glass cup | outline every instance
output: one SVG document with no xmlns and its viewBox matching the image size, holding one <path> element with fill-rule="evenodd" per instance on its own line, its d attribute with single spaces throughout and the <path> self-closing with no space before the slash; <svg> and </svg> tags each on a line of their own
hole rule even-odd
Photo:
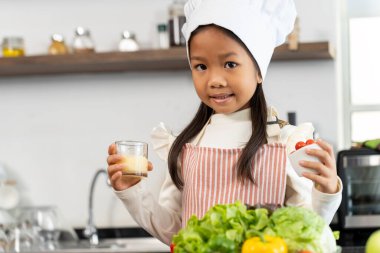
<svg viewBox="0 0 380 253">
<path fill-rule="evenodd" d="M 0 225 L 0 252 L 7 252 L 8 250 L 8 238 L 6 234 L 6 232 L 2 225 Z"/>
<path fill-rule="evenodd" d="M 57 248 L 58 242 L 63 226 L 60 214 L 58 208 L 54 206 L 37 206 L 33 207 L 23 207 L 18 210 L 19 234 L 15 233 L 14 240 L 16 243 L 19 236 L 20 240 L 26 241 L 26 235 L 28 234 L 32 236 L 33 245 L 36 249 L 43 250 L 53 250 Z M 17 246 L 17 243 L 14 244 Z M 23 244 L 27 245 L 26 243 Z"/>
<path fill-rule="evenodd" d="M 9 248 L 10 252 L 17 252 L 32 251 L 35 244 L 34 238 L 27 227 L 25 227 L 21 224 L 19 224 L 15 227 L 14 227 L 12 231 L 10 231 L 9 240 Z"/>
<path fill-rule="evenodd" d="M 148 173 L 148 144 L 143 142 L 133 141 L 115 141 L 117 153 L 123 156 L 123 159 L 121 163 L 125 165 L 123 171 L 123 175 L 128 176 L 138 177 L 142 178 L 147 177 Z"/>
</svg>

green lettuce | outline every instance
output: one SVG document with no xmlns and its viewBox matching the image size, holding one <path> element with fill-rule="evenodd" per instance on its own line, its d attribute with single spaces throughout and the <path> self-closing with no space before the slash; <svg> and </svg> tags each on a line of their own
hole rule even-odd
<svg viewBox="0 0 380 253">
<path fill-rule="evenodd" d="M 239 202 L 228 205 L 216 205 L 209 210 L 201 220 L 197 219 L 195 215 L 190 218 L 186 227 L 180 230 L 178 234 L 173 237 L 173 241 L 176 253 L 195 252 L 203 253 L 216 252 L 224 253 L 240 252 L 243 242 L 250 237 L 261 234 L 267 226 L 269 221 L 268 210 L 263 208 L 252 210 L 247 210 L 247 207 Z"/>
<path fill-rule="evenodd" d="M 234 204 L 220 205 L 216 205 L 207 211 L 203 218 L 199 219 L 194 215 L 190 218 L 186 227 L 180 230 L 178 234 L 173 237 L 173 241 L 176 253 L 189 253 L 193 252 L 202 253 L 228 253 L 241 252 L 241 247 L 246 239 L 256 236 L 262 236 L 265 234 L 280 237 L 284 239 L 288 247 L 288 251 L 291 253 L 301 250 L 310 250 L 316 253 L 328 253 L 335 252 L 336 245 L 333 233 L 321 217 L 314 212 L 308 209 L 300 207 L 285 207 L 276 209 L 273 213 L 264 208 L 249 209 L 238 201 Z"/>
<path fill-rule="evenodd" d="M 294 252 L 300 250 L 310 250 L 316 253 L 324 252 L 323 247 L 320 242 L 326 225 L 323 219 L 313 211 L 302 207 L 286 207 L 278 209 L 271 215 L 269 224 L 265 231 L 266 234 L 274 235 L 284 238 L 290 252 Z"/>
</svg>

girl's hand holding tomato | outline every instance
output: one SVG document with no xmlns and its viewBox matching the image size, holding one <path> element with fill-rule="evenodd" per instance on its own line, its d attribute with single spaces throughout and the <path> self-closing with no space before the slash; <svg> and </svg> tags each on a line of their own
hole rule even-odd
<svg viewBox="0 0 380 253">
<path fill-rule="evenodd" d="M 124 158 L 123 157 L 123 156 L 116 153 L 116 146 L 114 143 L 109 146 L 108 152 L 109 156 L 107 157 L 108 169 L 107 167 L 108 174 L 112 187 L 117 191 L 121 191 L 129 188 L 134 185 L 138 183 L 141 179 L 137 177 L 125 176 L 123 176 L 122 172 L 125 168 L 125 164 L 122 163 Z M 152 162 L 148 162 L 148 169 L 150 172 L 153 168 Z"/>
<path fill-rule="evenodd" d="M 307 149 L 306 152 L 309 155 L 314 156 L 318 158 L 320 162 L 306 161 L 300 161 L 300 165 L 306 168 L 312 169 L 318 172 L 314 174 L 306 172 L 302 173 L 303 176 L 313 181 L 316 185 L 316 187 L 319 191 L 330 194 L 336 193 L 339 189 L 338 188 L 338 181 L 336 165 L 334 152 L 332 146 L 328 143 L 320 139 L 315 142 L 321 147 L 321 150 L 315 149 Z M 313 140 L 309 140 L 304 144 L 306 145 L 308 141 L 311 145 Z"/>
</svg>

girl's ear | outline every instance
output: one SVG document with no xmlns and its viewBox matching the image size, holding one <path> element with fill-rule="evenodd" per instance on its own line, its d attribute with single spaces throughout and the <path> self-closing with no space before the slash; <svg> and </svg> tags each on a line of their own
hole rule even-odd
<svg viewBox="0 0 380 253">
<path fill-rule="evenodd" d="M 263 80 L 259 71 L 257 71 L 256 75 L 257 83 L 260 84 L 264 81 Z"/>
</svg>

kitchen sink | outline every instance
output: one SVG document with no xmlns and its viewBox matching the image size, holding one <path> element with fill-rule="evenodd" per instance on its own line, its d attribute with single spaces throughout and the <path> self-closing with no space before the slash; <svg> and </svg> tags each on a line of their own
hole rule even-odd
<svg viewBox="0 0 380 253">
<path fill-rule="evenodd" d="M 170 252 L 170 248 L 158 240 L 154 238 L 120 238 L 118 239 L 105 239 L 100 241 L 98 245 L 94 246 L 90 245 L 89 241 L 85 240 L 76 241 L 72 242 L 67 242 L 59 243 L 54 249 L 50 249 L 42 252 L 50 252 L 59 253 L 63 252 L 82 253 L 93 252 L 97 253 L 120 252 L 163 252 Z M 32 250 L 29 252 L 41 252 L 41 248 L 37 250 Z"/>
</svg>

